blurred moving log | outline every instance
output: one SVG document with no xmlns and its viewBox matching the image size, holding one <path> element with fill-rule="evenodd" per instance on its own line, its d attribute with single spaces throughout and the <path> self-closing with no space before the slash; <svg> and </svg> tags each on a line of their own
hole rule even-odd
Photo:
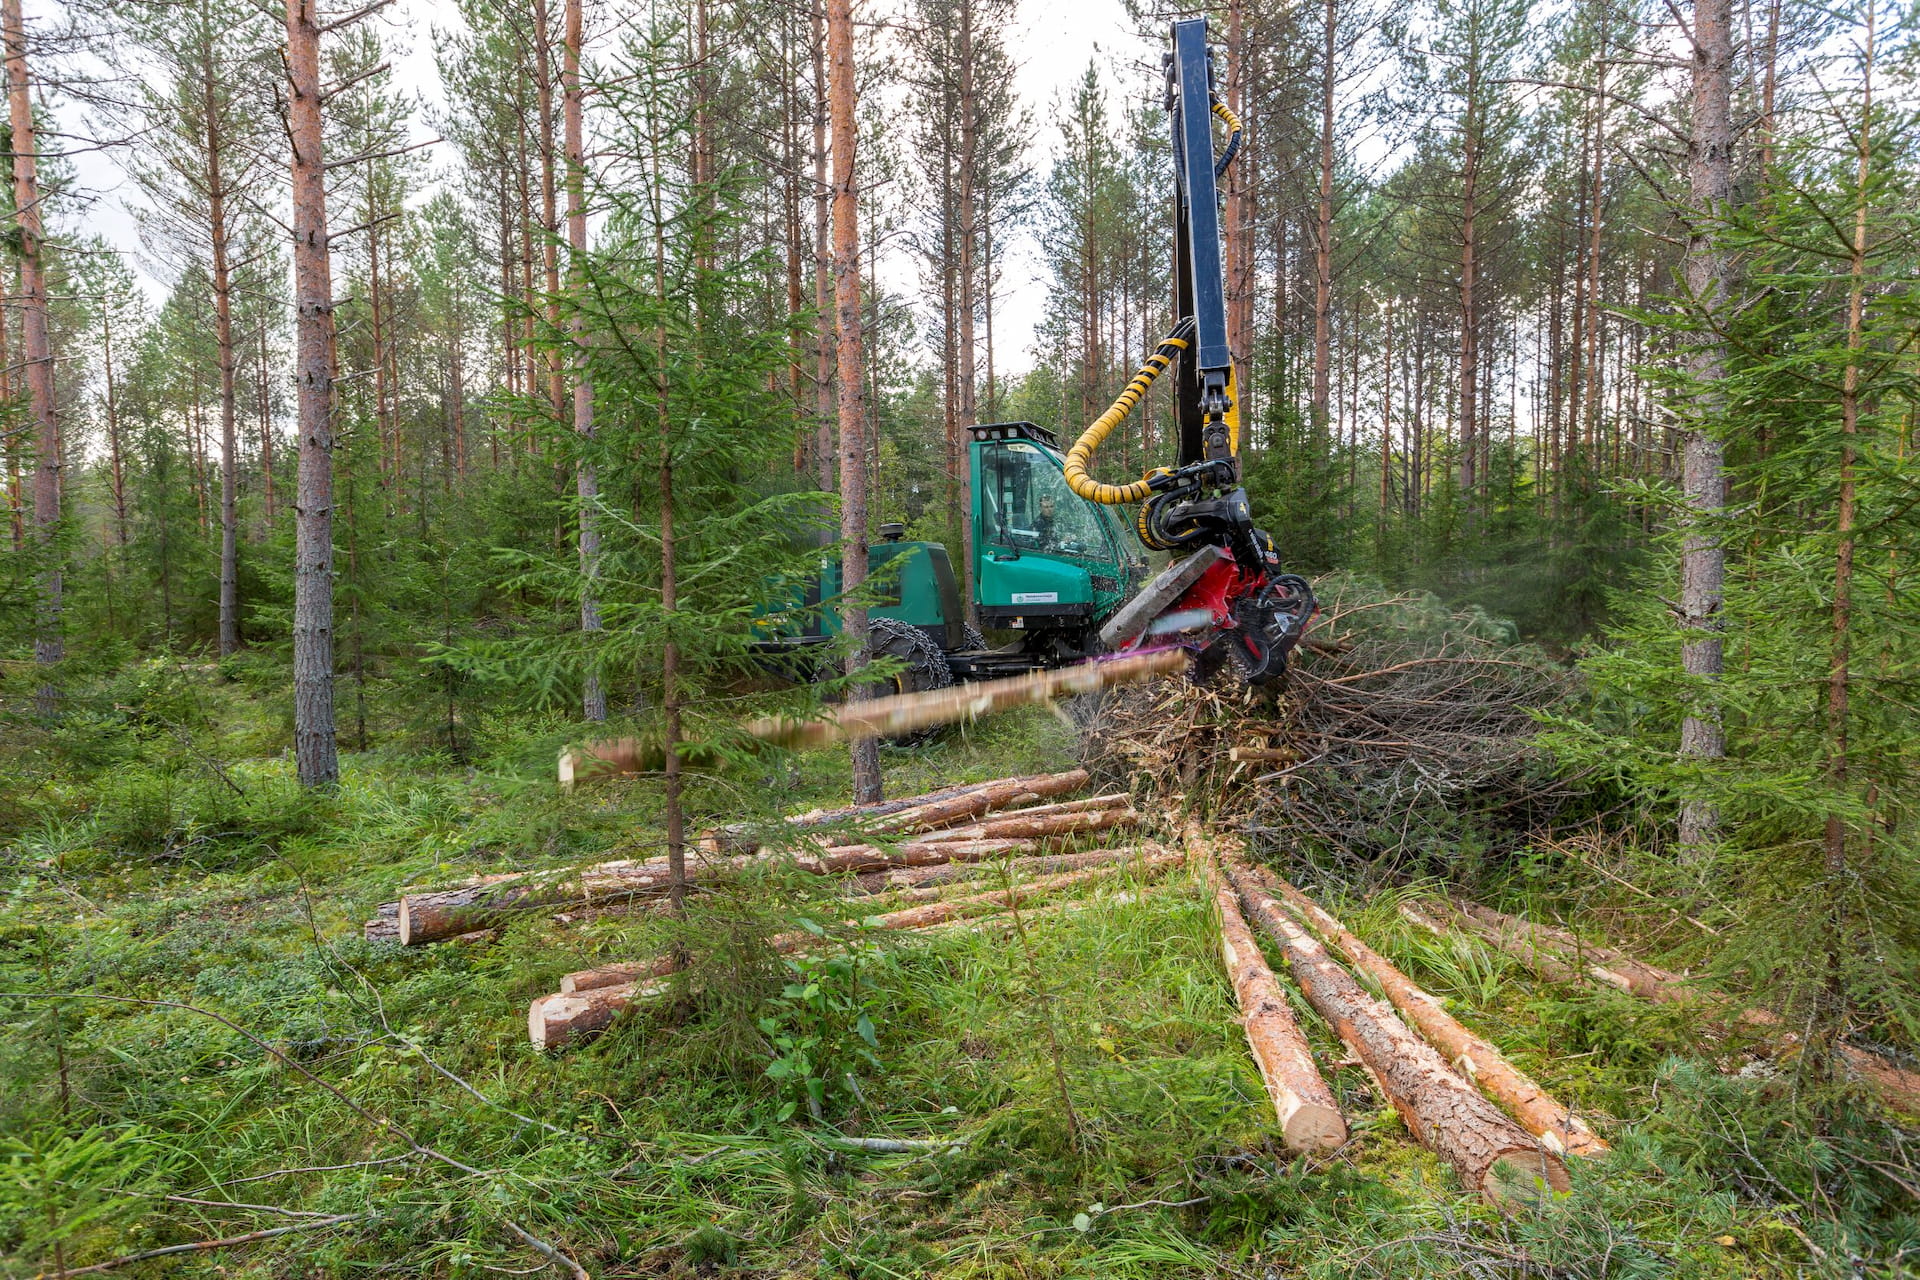
<svg viewBox="0 0 1920 1280">
<path fill-rule="evenodd" d="M 1439 999 L 1421 988 L 1296 887 L 1263 868 L 1241 868 L 1270 891 L 1276 891 L 1283 902 L 1341 954 L 1353 968 L 1370 974 L 1379 984 L 1392 1004 L 1451 1064 L 1555 1152 L 1595 1157 L 1611 1150 L 1603 1140 L 1529 1076 L 1507 1061 L 1497 1048 L 1462 1025 L 1444 1010 Z"/>
<path fill-rule="evenodd" d="M 1565 929 L 1533 922 L 1472 903 L 1453 903 L 1445 913 L 1448 921 L 1473 932 L 1549 981 L 1569 983 L 1582 971 L 1602 982 L 1657 1004 L 1700 1000 L 1779 1045 L 1796 1045 L 1800 1037 L 1785 1028 L 1782 1017 L 1768 1009 L 1744 1007 L 1723 993 L 1704 989 L 1692 978 L 1645 963 L 1613 947 L 1592 944 Z M 1910 1071 L 1882 1053 L 1843 1042 L 1835 1048 L 1848 1070 L 1876 1091 L 1886 1104 L 1911 1115 L 1920 1115 L 1920 1072 Z M 1422 920 L 1431 929 L 1439 926 Z"/>
<path fill-rule="evenodd" d="M 1347 1142 L 1348 1127 L 1335 1099 L 1313 1060 L 1310 1047 L 1242 914 L 1234 889 L 1228 884 L 1212 854 L 1190 830 L 1188 837 L 1189 854 L 1199 858 L 1219 916 L 1221 956 L 1234 987 L 1249 1047 L 1280 1122 L 1282 1143 L 1295 1153 L 1333 1150 Z"/>
<path fill-rule="evenodd" d="M 1447 1066 L 1441 1055 L 1406 1027 L 1389 1006 L 1375 1000 L 1231 857 L 1225 859 L 1226 873 L 1248 910 L 1284 953 L 1293 975 L 1310 1003 L 1364 1063 L 1416 1139 L 1451 1165 L 1465 1184 L 1499 1206 L 1539 1199 L 1543 1189 L 1566 1192 L 1571 1187 L 1563 1162 Z"/>
<path fill-rule="evenodd" d="M 661 993 L 676 963 L 669 955 L 644 961 L 609 965 L 565 975 L 561 992 L 537 998 L 531 1003 L 528 1015 L 529 1040 L 538 1048 L 556 1048 L 603 1028 L 633 1004 Z M 961 922 L 973 916 L 1001 912 L 1037 897 L 1112 876 L 1120 868 L 1103 867 L 1032 881 L 990 893 L 946 900 L 865 918 L 858 923 L 865 930 L 918 931 Z M 791 953 L 819 944 L 823 939 L 809 931 L 777 935 L 768 943 L 777 953 Z M 1144 878 L 1154 877 L 1182 861 L 1178 854 L 1161 851 L 1144 858 L 1136 868 Z"/>
<path fill-rule="evenodd" d="M 821 719 L 801 720 L 779 715 L 752 721 L 744 728 L 749 735 L 782 746 L 824 746 L 851 738 L 896 736 L 937 725 L 970 721 L 999 711 L 1149 680 L 1185 670 L 1189 662 L 1184 650 L 1172 648 L 1149 653 L 1098 659 L 1075 666 L 997 680 L 880 698 L 827 709 Z"/>
</svg>

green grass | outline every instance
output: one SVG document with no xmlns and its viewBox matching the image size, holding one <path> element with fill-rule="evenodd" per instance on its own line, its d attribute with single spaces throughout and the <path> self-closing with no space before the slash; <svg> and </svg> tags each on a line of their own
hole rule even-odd
<svg viewBox="0 0 1920 1280">
<path fill-rule="evenodd" d="M 657 848 L 658 790 L 649 779 L 557 796 L 549 777 L 561 725 L 492 723 L 471 766 L 402 753 L 350 756 L 336 796 L 302 796 L 275 753 L 269 692 L 171 675 L 161 683 L 192 748 L 165 724 L 106 733 L 91 764 L 53 753 L 6 846 L 0 917 L 0 980 L 7 991 L 77 994 L 0 1002 L 0 1274 L 24 1276 L 158 1246 L 302 1222 L 267 1210 L 186 1204 L 170 1196 L 366 1216 L 349 1223 L 130 1269 L 122 1274 L 489 1276 L 541 1264 L 506 1222 L 560 1245 L 596 1275 L 939 1277 L 1751 1276 L 1828 1271 L 1895 1275 L 1911 1219 L 1848 1182 L 1839 1141 L 1766 1128 L 1766 1086 L 1716 1074 L 1674 1014 L 1604 991 L 1543 989 L 1484 948 L 1417 937 L 1385 899 L 1327 905 L 1565 1099 L 1602 1120 L 1617 1154 L 1575 1170 L 1576 1194 L 1539 1212 L 1504 1220 L 1463 1192 L 1349 1065 L 1328 1069 L 1356 1135 L 1333 1159 L 1286 1157 L 1235 1019 L 1203 896 L 1185 878 L 1088 890 L 1074 912 L 1030 920 L 1031 954 L 1001 928 L 864 938 L 815 881 L 777 875 L 697 897 L 684 924 L 643 912 L 557 922 L 550 911 L 516 917 L 488 944 L 403 949 L 363 941 L 358 925 L 400 885 Z M 671 993 L 590 1044 L 545 1056 L 525 1043 L 526 1004 L 593 960 L 651 955 L 678 942 L 693 961 Z M 1059 720 L 1039 711 L 1007 716 L 885 762 L 890 794 L 1071 763 L 1074 740 Z M 845 756 L 828 751 L 700 781 L 690 798 L 704 821 L 845 801 Z M 899 1157 L 836 1149 L 832 1134 L 952 1140 L 954 1149 Z M 775 957 L 763 943 L 805 916 L 839 939 L 804 961 Z M 1323 1064 L 1347 1056 L 1302 1006 Z"/>
</svg>

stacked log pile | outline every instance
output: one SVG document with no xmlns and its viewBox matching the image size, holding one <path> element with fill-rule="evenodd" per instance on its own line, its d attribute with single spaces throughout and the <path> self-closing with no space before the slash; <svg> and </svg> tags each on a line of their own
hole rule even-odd
<svg viewBox="0 0 1920 1280">
<path fill-rule="evenodd" d="M 1238 961 L 1242 906 L 1279 949 L 1306 1000 L 1367 1069 L 1380 1093 L 1401 1116 L 1413 1137 L 1451 1165 L 1465 1184 L 1502 1206 L 1571 1187 L 1561 1153 L 1600 1154 L 1606 1146 L 1487 1044 L 1441 1013 L 1451 1030 L 1424 1016 L 1415 1024 L 1464 1050 L 1471 1069 L 1416 1035 L 1388 1003 L 1374 999 L 1314 936 L 1309 919 L 1351 947 L 1348 959 L 1380 976 L 1393 975 L 1403 996 L 1438 1010 L 1437 1003 L 1295 889 L 1283 899 L 1268 891 L 1263 873 L 1248 865 L 1238 841 L 1188 829 L 1188 854 L 1212 869 L 1230 969 Z M 1288 1107 L 1305 1091 L 1296 1058 L 1283 1049 L 1284 1065 L 1272 1070 L 1258 1047 L 1255 1052 L 1284 1125 Z M 1235 974 L 1251 1041 L 1255 1014 L 1264 1011 L 1257 982 L 1245 983 Z M 1516 1111 L 1512 1118 L 1496 1102 Z"/>
<path fill-rule="evenodd" d="M 772 829 L 722 828 L 704 834 L 685 874 L 696 888 L 770 866 L 788 866 L 819 875 L 874 873 L 1033 854 L 1077 837 L 1122 831 L 1137 824 L 1139 816 L 1122 793 L 1040 804 L 1083 787 L 1088 775 L 1076 770 L 1060 774 L 1001 779 L 874 807 L 879 811 L 855 809 L 802 816 Z M 381 904 L 365 935 L 416 945 L 464 936 L 524 911 L 662 898 L 671 884 L 668 861 L 662 858 L 608 861 L 585 867 L 475 877 L 452 887 L 403 892 L 395 903 Z"/>
</svg>

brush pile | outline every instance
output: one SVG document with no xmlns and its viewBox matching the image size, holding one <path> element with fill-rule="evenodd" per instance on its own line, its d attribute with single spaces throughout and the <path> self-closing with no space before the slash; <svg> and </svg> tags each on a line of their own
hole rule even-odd
<svg viewBox="0 0 1920 1280">
<path fill-rule="evenodd" d="M 1218 818 L 1255 833 L 1275 833 L 1374 868 L 1403 859 L 1464 820 L 1522 831 L 1556 811 L 1571 795 L 1566 783 L 1553 777 L 1534 741 L 1534 712 L 1562 703 L 1574 689 L 1571 675 L 1537 648 L 1519 643 L 1511 627 L 1475 609 L 1451 611 L 1427 594 L 1397 594 L 1339 575 L 1315 584 L 1324 610 L 1282 685 L 1262 692 L 1243 689 L 1227 678 L 1208 685 L 1168 682 L 1108 693 L 1088 712 L 1088 766 L 1109 788 L 1134 779 L 1160 793 L 1200 799 Z"/>
</svg>

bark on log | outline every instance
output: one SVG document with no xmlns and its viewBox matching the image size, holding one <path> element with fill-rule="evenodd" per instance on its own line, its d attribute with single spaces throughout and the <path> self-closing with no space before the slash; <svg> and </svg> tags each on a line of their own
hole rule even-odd
<svg viewBox="0 0 1920 1280">
<path fill-rule="evenodd" d="M 785 818 L 786 827 L 806 830 L 842 823 L 857 823 L 867 819 L 879 819 L 863 829 L 874 834 L 907 833 L 933 829 L 1052 796 L 1068 794 L 1086 784 L 1087 772 L 1078 769 L 1061 773 L 998 779 L 872 805 L 810 811 Z M 778 824 L 731 824 L 709 830 L 701 835 L 700 848 L 712 853 L 749 852 L 778 832 Z M 860 838 L 858 832 L 833 833 L 827 843 L 854 843 Z"/>
<path fill-rule="evenodd" d="M 1000 864 L 995 862 L 949 864 L 867 873 L 855 877 L 848 890 L 851 895 L 868 896 L 905 891 L 917 891 L 985 877 L 996 873 Z M 1129 861 L 1140 855 L 1134 846 L 1075 853 L 1012 859 L 1005 864 L 1009 872 L 1019 879 Z"/>
<path fill-rule="evenodd" d="M 1780 1045 L 1798 1044 L 1798 1036 L 1783 1027 L 1783 1020 L 1769 1009 L 1740 1006 L 1731 996 L 1701 988 L 1693 979 L 1646 963 L 1612 947 L 1594 945 L 1563 929 L 1531 922 L 1474 904 L 1459 904 L 1455 918 L 1550 982 L 1573 981 L 1578 964 L 1599 980 L 1654 1003 L 1703 1002 Z M 1886 1104 L 1909 1114 L 1920 1115 L 1920 1072 L 1908 1070 L 1883 1054 L 1843 1042 L 1836 1049 L 1847 1069 L 1875 1090 Z"/>
<path fill-rule="evenodd" d="M 1571 1187 L 1562 1161 L 1450 1069 L 1438 1053 L 1407 1028 L 1387 1005 L 1373 999 L 1256 881 L 1228 864 L 1227 873 L 1248 909 L 1284 953 L 1296 980 L 1312 1005 L 1367 1066 L 1416 1139 L 1451 1165 L 1465 1184 L 1501 1206 L 1536 1197 L 1540 1183 L 1557 1192 Z"/>
<path fill-rule="evenodd" d="M 1279 1120 L 1283 1145 L 1295 1153 L 1336 1149 L 1347 1141 L 1348 1127 L 1335 1099 L 1313 1061 L 1310 1047 L 1243 917 L 1233 888 L 1227 883 L 1211 853 L 1203 851 L 1205 875 L 1220 919 L 1220 944 L 1224 964 L 1234 987 L 1248 1043 Z M 1189 836 L 1189 850 L 1197 843 Z"/>
<path fill-rule="evenodd" d="M 604 1028 L 636 1002 L 661 994 L 666 988 L 664 977 L 673 971 L 673 959 L 664 956 L 634 964 L 606 966 L 569 975 L 563 980 L 564 991 L 534 999 L 528 1013 L 529 1040 L 538 1048 L 556 1048 Z M 1033 896 L 1083 883 L 1090 873 L 1082 872 L 1017 886 L 1012 890 L 953 900 L 867 918 L 862 924 L 869 929 L 920 931 L 964 922 L 973 916 L 1002 911 Z M 789 953 L 820 942 L 810 931 L 777 935 L 769 944 L 780 953 Z M 1145 875 L 1155 875 L 1181 861 L 1177 855 L 1161 853 L 1142 868 Z M 1051 913 L 1055 908 L 1041 908 L 1034 916 Z"/>
<path fill-rule="evenodd" d="M 505 913 L 516 910 L 666 894 L 670 878 L 668 862 L 661 860 L 605 862 L 581 871 L 555 871 L 426 893 L 404 895 L 399 902 L 400 942 L 410 946 L 436 941 L 494 923 Z M 709 861 L 687 868 L 690 883 L 714 880 L 741 871 L 785 862 L 817 874 L 872 871 L 891 868 L 974 861 L 1015 852 L 1032 852 L 1040 846 L 1033 840 L 1000 839 L 900 845 L 890 850 L 864 845 L 849 846 L 800 857 L 750 855 Z"/>
<path fill-rule="evenodd" d="M 1020 812 L 1002 815 L 963 827 L 953 827 L 925 833 L 921 839 L 921 843 L 941 843 L 1010 838 L 1037 838 L 1107 831 L 1136 825 L 1140 815 L 1129 806 L 1086 811 L 1057 813 L 1035 816 Z"/>
<path fill-rule="evenodd" d="M 1001 710 L 1153 679 L 1184 670 L 1188 662 L 1183 650 L 1171 649 L 1151 653 L 1098 659 L 1072 667 L 945 689 L 895 695 L 830 709 L 824 718 L 802 721 L 783 716 L 767 717 L 748 723 L 746 731 L 749 735 L 784 746 L 822 746 L 851 738 L 894 736 L 942 724 L 969 721 Z"/>
<path fill-rule="evenodd" d="M 1296 887 L 1263 868 L 1241 868 L 1272 891 L 1354 967 L 1371 975 L 1405 1018 L 1462 1073 L 1554 1151 L 1585 1156 L 1603 1155 L 1611 1148 L 1529 1076 L 1507 1061 L 1497 1048 L 1465 1027 L 1444 1010 L 1438 998 L 1425 991 Z"/>
</svg>

